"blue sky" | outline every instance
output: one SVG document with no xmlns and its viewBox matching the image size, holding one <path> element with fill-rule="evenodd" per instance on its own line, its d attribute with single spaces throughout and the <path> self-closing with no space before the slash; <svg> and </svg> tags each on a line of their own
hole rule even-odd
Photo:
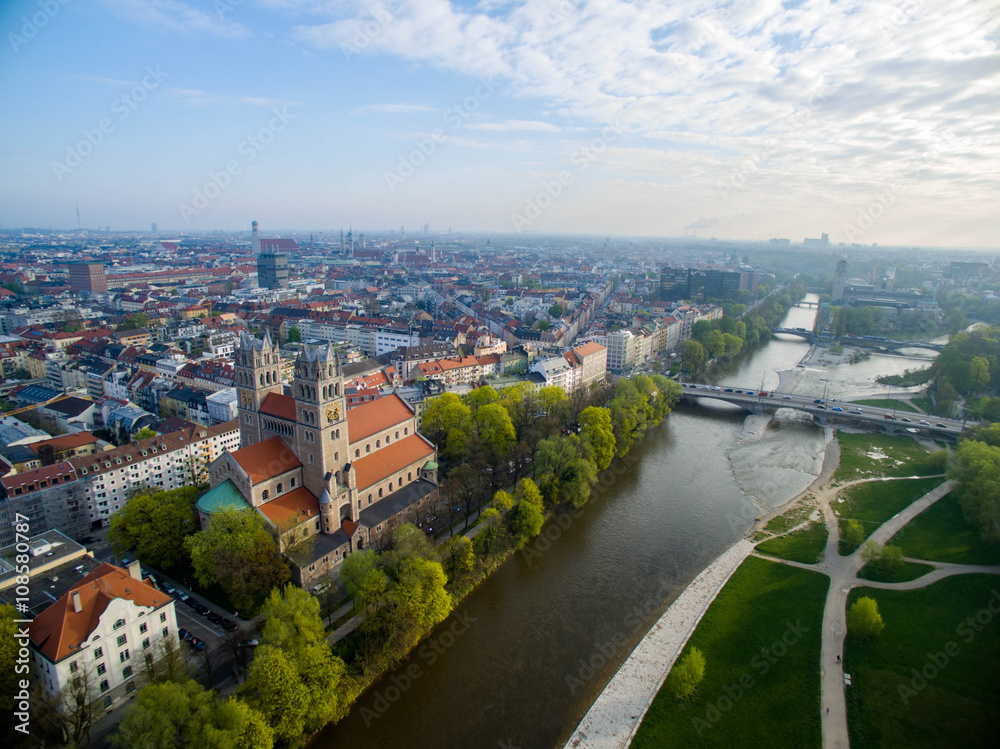
<svg viewBox="0 0 1000 749">
<path fill-rule="evenodd" d="M 5 44 L 0 59 L 0 169 L 0 224 L 73 228 L 78 201 L 85 226 L 146 229 L 155 220 L 163 231 L 243 228 L 256 217 L 264 230 L 366 228 L 513 230 L 758 239 L 828 235 L 834 242 L 995 247 L 1000 226 L 999 15 L 994 2 L 765 0 L 751 2 L 583 0 L 449 2 L 445 0 L 214 0 L 198 3 L 175 0 L 8 0 L 0 5 Z"/>
</svg>

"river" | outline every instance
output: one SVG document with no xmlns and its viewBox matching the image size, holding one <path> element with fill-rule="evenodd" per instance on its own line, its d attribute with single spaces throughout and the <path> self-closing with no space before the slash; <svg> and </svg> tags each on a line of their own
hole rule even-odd
<svg viewBox="0 0 1000 749">
<path fill-rule="evenodd" d="M 549 521 L 539 539 L 517 554 L 461 603 L 451 617 L 405 660 L 364 694 L 346 719 L 322 732 L 311 746 L 320 749 L 336 747 L 410 749 L 561 748 L 606 683 L 669 604 L 704 567 L 743 534 L 757 515 L 790 499 L 807 486 L 821 470 L 824 432 L 802 413 L 780 410 L 765 428 L 745 435 L 746 412 L 725 404 L 680 406 L 626 457 L 628 465 L 602 475 L 602 489 L 577 516 Z M 796 392 L 819 392 L 827 384 L 834 398 L 886 391 L 873 383 L 874 374 L 896 373 L 928 364 L 901 357 L 876 355 L 858 365 L 798 370 Z M 810 346 L 796 337 L 776 339 L 714 376 L 719 384 L 777 388 L 779 371 L 795 369 Z M 811 328 L 815 309 L 792 308 L 781 326 Z"/>
</svg>

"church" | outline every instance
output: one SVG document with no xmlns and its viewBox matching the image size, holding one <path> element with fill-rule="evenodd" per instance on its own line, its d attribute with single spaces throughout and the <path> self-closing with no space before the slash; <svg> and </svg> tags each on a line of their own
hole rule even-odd
<svg viewBox="0 0 1000 749">
<path fill-rule="evenodd" d="M 253 509 L 268 523 L 293 566 L 293 578 L 303 587 L 333 569 L 350 553 L 373 544 L 401 523 L 424 517 L 438 500 L 436 447 L 417 431 L 415 412 L 395 394 L 346 410 L 341 361 L 331 346 L 307 347 L 296 358 L 290 395 L 281 381 L 281 351 L 266 333 L 261 341 L 243 332 L 234 355 L 241 449 L 223 454 L 209 466 L 210 490 L 197 501 L 202 524 L 222 508 Z"/>
</svg>

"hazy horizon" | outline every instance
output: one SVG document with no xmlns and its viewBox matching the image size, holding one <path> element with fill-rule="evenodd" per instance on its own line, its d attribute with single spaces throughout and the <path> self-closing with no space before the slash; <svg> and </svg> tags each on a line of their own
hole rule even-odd
<svg viewBox="0 0 1000 749">
<path fill-rule="evenodd" d="M 4 172 L 0 225 L 75 229 L 77 203 L 85 226 L 144 232 L 155 221 L 163 232 L 243 231 L 255 217 L 266 233 L 290 226 L 404 225 L 413 237 L 428 221 L 435 232 L 563 234 L 756 242 L 779 236 L 796 242 L 828 232 L 832 244 L 971 249 L 995 247 L 1000 199 L 1000 142 L 996 109 L 1000 87 L 999 16 L 986 4 L 792 1 L 748 4 L 541 0 L 523 2 L 220 0 L 205 6 L 173 0 L 101 0 L 88 4 L 59 0 L 13 1 L 0 10 L 7 43 L 1 80 L 8 114 L 1 125 Z"/>
</svg>

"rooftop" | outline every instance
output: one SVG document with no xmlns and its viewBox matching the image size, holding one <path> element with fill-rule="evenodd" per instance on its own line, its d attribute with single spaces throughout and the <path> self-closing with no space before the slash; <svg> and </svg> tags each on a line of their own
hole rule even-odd
<svg viewBox="0 0 1000 749">
<path fill-rule="evenodd" d="M 287 472 L 303 465 L 280 437 L 276 436 L 247 447 L 242 448 L 231 453 L 233 457 L 250 478 L 254 485 Z"/>
<path fill-rule="evenodd" d="M 351 410 L 347 414 L 349 442 L 353 443 L 408 420 L 413 418 L 414 414 L 403 400 L 394 394 L 375 401 L 371 401 Z"/>
<path fill-rule="evenodd" d="M 250 505 L 239 491 L 231 479 L 226 479 L 226 481 L 211 489 L 199 498 L 196 505 L 198 510 L 209 515 L 227 509 L 233 509 L 237 510 L 250 509 Z"/>
<path fill-rule="evenodd" d="M 356 473 L 356 485 L 360 491 L 419 461 L 423 461 L 434 456 L 434 447 L 419 435 L 414 434 L 393 443 L 371 454 L 354 461 L 351 466 Z M 363 406 L 354 410 L 361 410 Z"/>
</svg>

